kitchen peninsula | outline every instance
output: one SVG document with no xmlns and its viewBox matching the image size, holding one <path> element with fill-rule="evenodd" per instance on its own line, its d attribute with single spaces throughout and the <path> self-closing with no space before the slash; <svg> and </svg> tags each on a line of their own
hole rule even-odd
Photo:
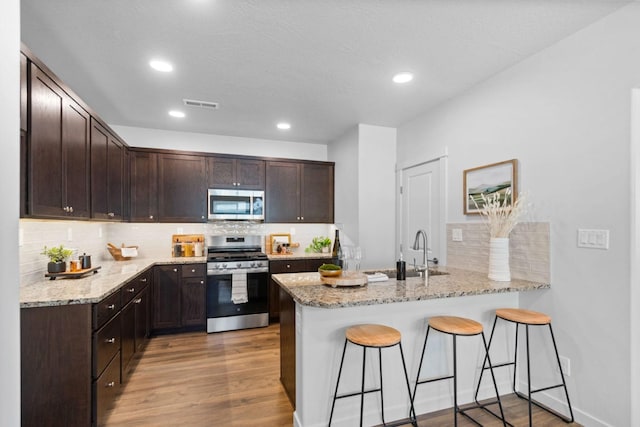
<svg viewBox="0 0 640 427">
<path fill-rule="evenodd" d="M 402 339 L 410 380 L 414 381 L 423 344 L 427 318 L 436 315 L 453 315 L 472 318 L 479 321 L 489 328 L 494 309 L 501 307 L 519 307 L 519 292 L 544 290 L 550 288 L 549 284 L 514 279 L 510 282 L 489 281 L 485 274 L 456 268 L 441 268 L 428 278 L 428 284 L 423 278 L 415 277 L 402 281 L 391 280 L 371 283 L 363 287 L 333 288 L 323 284 L 318 273 L 278 274 L 271 276 L 280 286 L 281 352 L 281 380 L 295 408 L 294 426 L 314 427 L 327 424 L 344 340 L 344 330 L 350 326 L 362 323 L 381 323 L 398 329 L 402 334 Z M 471 402 L 478 366 L 482 364 L 481 340 L 460 340 L 458 345 L 459 402 Z M 425 377 L 447 374 L 451 368 L 451 339 L 441 334 L 435 334 L 429 345 L 431 350 L 423 365 Z M 423 413 L 451 406 L 449 384 L 444 383 L 427 386 L 415 402 L 417 413 Z M 345 358 L 339 394 L 359 390 L 361 378 L 361 352 L 349 345 Z M 403 376 L 396 370 L 401 364 L 398 351 L 388 350 L 383 353 L 385 390 L 400 390 L 405 387 Z M 385 413 L 387 421 L 408 417 L 409 401 L 403 393 L 385 392 Z M 343 399 L 337 403 L 333 420 L 335 425 L 354 425 L 359 415 L 359 399 Z M 379 407 L 373 401 L 380 397 L 369 397 L 365 399 L 364 424 L 380 424 Z M 377 355 L 371 351 L 367 353 L 366 388 L 378 383 Z M 496 374 L 502 392 L 510 380 L 506 369 Z M 501 353 L 502 347 L 495 352 L 500 360 L 509 356 Z M 488 383 L 480 391 L 489 396 Z"/>
</svg>

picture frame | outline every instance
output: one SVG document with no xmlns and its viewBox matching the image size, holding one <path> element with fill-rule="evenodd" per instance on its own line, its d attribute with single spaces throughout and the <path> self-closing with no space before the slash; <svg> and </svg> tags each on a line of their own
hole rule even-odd
<svg viewBox="0 0 640 427">
<path fill-rule="evenodd" d="M 287 233 L 283 233 L 279 234 L 269 234 L 269 242 L 270 250 L 266 251 L 272 254 L 278 254 L 277 249 L 278 245 L 289 247 L 291 244 L 291 235 Z"/>
<path fill-rule="evenodd" d="M 511 206 L 517 200 L 518 190 L 518 173 L 517 169 L 518 163 L 517 158 L 464 170 L 463 173 L 463 206 L 465 215 L 479 215 L 484 203 L 482 199 L 482 193 L 486 196 L 492 195 L 497 192 L 501 195 L 499 200 L 502 202 L 508 189 L 511 192 L 507 206 Z M 476 201 L 475 205 L 471 197 Z"/>
</svg>

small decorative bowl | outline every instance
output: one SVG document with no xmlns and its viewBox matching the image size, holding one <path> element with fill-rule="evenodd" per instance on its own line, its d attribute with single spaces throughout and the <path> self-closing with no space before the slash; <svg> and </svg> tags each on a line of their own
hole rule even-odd
<svg viewBox="0 0 640 427">
<path fill-rule="evenodd" d="M 336 270 L 327 270 L 319 269 L 318 271 L 322 277 L 337 277 L 341 276 L 342 272 L 342 269 Z"/>
</svg>

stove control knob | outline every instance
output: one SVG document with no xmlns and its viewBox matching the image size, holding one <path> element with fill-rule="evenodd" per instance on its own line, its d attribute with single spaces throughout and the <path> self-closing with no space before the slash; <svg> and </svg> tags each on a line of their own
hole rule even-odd
<svg viewBox="0 0 640 427">
<path fill-rule="evenodd" d="M 219 267 L 221 269 L 226 269 L 227 265 L 225 264 L 220 264 Z"/>
<path fill-rule="evenodd" d="M 238 263 L 236 264 L 237 268 L 241 268 L 242 267 L 242 263 Z"/>
<path fill-rule="evenodd" d="M 256 262 L 252 262 L 251 265 L 251 267 L 255 268 L 258 267 L 258 263 Z"/>
</svg>

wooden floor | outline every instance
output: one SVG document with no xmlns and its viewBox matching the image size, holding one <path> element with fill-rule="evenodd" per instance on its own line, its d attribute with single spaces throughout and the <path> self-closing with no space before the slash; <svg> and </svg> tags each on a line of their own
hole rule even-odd
<svg viewBox="0 0 640 427">
<path fill-rule="evenodd" d="M 155 337 L 149 343 L 133 374 L 129 378 L 121 395 L 107 421 L 108 427 L 171 426 L 226 426 L 231 427 L 262 426 L 267 427 L 292 426 L 292 408 L 279 380 L 279 324 L 262 328 L 212 334 L 194 333 Z M 504 401 L 507 419 L 516 426 L 528 426 L 526 402 L 514 396 L 507 396 Z M 419 426 L 453 426 L 453 412 L 445 410 L 419 417 Z M 567 424 L 543 411 L 534 409 L 534 426 L 544 427 L 567 426 L 578 426 L 578 424 Z M 489 427 L 502 425 L 498 420 L 480 411 L 472 413 L 484 425 Z M 457 424 L 462 427 L 475 425 L 460 416 Z"/>
</svg>

